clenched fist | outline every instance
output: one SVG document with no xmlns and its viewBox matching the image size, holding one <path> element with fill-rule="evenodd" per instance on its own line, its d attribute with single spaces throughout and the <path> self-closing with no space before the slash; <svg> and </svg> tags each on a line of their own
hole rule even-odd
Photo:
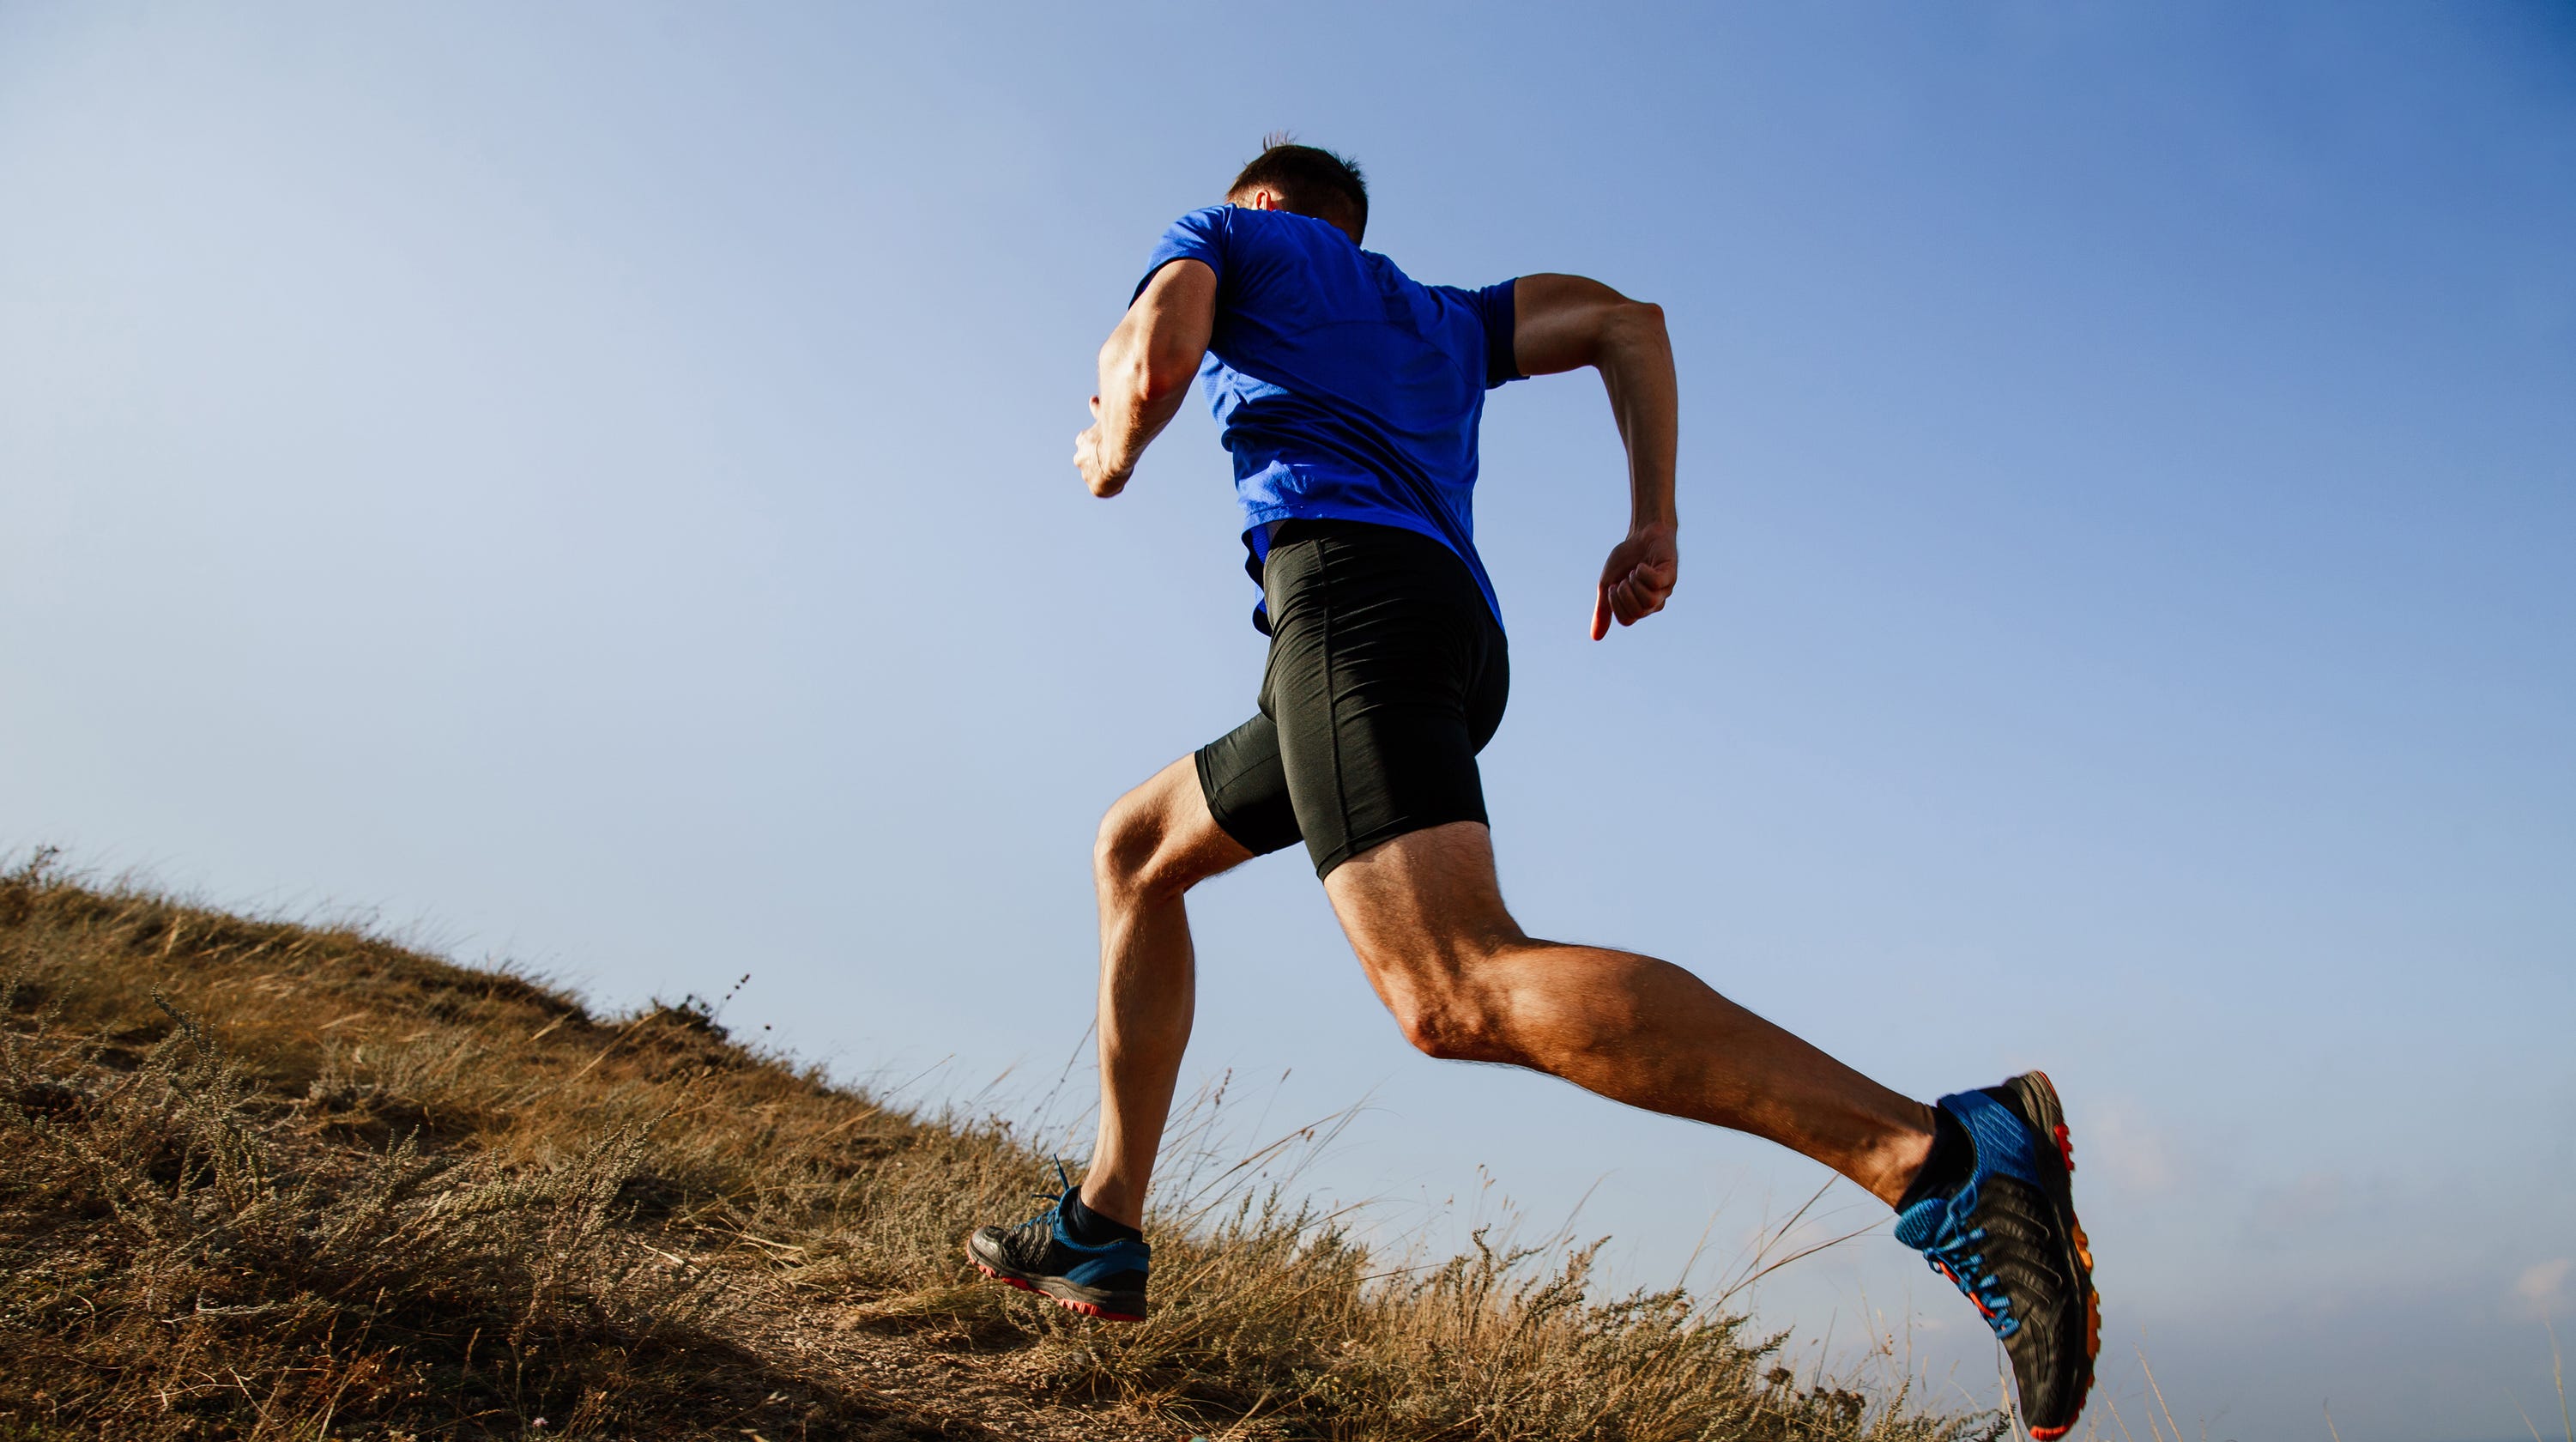
<svg viewBox="0 0 2576 1442">
<path fill-rule="evenodd" d="M 1590 636 L 1596 641 L 1606 637 L 1613 616 L 1624 627 L 1662 610 L 1676 583 L 1678 562 L 1674 528 L 1667 524 L 1636 530 L 1611 550 L 1598 583 Z"/>
</svg>

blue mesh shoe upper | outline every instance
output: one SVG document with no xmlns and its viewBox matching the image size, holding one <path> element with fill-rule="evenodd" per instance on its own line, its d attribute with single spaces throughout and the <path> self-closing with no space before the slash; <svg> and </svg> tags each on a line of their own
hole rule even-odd
<svg viewBox="0 0 2576 1442">
<path fill-rule="evenodd" d="M 1995 1177 L 2009 1177 L 2037 1190 L 2041 1185 L 2030 1125 L 2009 1107 L 1978 1091 L 1944 1096 L 1937 1104 L 1958 1119 L 1974 1143 L 1976 1162 L 1968 1179 L 1948 1193 L 1921 1199 L 1901 1215 L 1894 1234 L 1900 1242 L 1924 1253 L 1931 1267 L 1947 1276 L 1976 1306 L 1999 1337 L 2010 1339 L 2022 1326 L 2013 1313 L 2013 1301 L 2001 1277 L 1989 1267 L 1985 1247 L 1990 1233 L 1976 1222 L 1983 1193 Z"/>
</svg>

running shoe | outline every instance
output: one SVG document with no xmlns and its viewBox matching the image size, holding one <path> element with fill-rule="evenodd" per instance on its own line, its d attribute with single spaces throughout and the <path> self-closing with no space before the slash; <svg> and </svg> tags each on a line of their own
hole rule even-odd
<svg viewBox="0 0 2576 1442">
<path fill-rule="evenodd" d="M 2000 1340 L 2013 1364 L 2024 1426 L 2038 1442 L 2064 1437 L 2076 1419 L 2092 1384 L 2099 1341 L 2099 1312 L 2089 1244 L 2071 1206 L 2072 1147 L 2058 1096 L 2045 1073 L 2031 1071 L 1999 1086 L 1940 1098 L 1938 1105 L 1962 1123 L 1977 1153 L 1970 1177 L 1949 1193 L 1920 1199 L 1900 1216 L 1895 1235 L 1968 1296 Z"/>
<path fill-rule="evenodd" d="M 1150 1247 L 1140 1240 L 1120 1239 L 1102 1246 L 1086 1246 L 1073 1239 L 1064 1220 L 1065 1203 L 1077 1193 L 1058 1164 L 1062 1192 L 1051 1198 L 1053 1205 L 1029 1220 L 1013 1227 L 986 1226 L 978 1229 L 966 1242 L 970 1258 L 985 1275 L 1015 1287 L 1050 1297 L 1067 1309 L 1102 1321 L 1139 1322 L 1145 1320 Z"/>
</svg>

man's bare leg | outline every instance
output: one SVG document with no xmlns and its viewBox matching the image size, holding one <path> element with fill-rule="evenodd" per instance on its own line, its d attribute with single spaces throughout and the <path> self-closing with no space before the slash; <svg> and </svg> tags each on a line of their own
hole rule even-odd
<svg viewBox="0 0 2576 1442">
<path fill-rule="evenodd" d="M 1894 1206 L 1930 1152 L 1934 1110 L 1876 1084 L 1795 1036 L 1726 1000 L 1690 973 L 1669 963 L 1627 952 L 1531 939 L 1502 905 L 1486 826 L 1463 821 L 1406 834 L 1343 863 L 1325 879 L 1327 894 L 1373 986 L 1417 1048 L 1438 1057 L 1514 1064 L 1543 1071 L 1627 1104 L 1760 1135 L 1816 1159 Z"/>
<path fill-rule="evenodd" d="M 1206 804 L 1192 758 L 1184 756 L 1120 799 L 1103 819 L 1093 859 L 1101 922 L 1101 970 L 1098 1023 L 1101 1100 L 1097 1141 L 1081 1192 L 1083 1203 L 1109 1220 L 1140 1226 L 1144 1199 L 1194 1017 L 1195 967 L 1184 897 L 1191 885 L 1250 859 L 1251 854 L 1217 826 Z"/>
</svg>

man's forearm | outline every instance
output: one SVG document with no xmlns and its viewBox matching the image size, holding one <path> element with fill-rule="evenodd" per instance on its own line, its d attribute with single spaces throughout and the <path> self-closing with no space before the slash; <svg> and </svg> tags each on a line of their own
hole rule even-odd
<svg viewBox="0 0 2576 1442">
<path fill-rule="evenodd" d="M 1132 471 L 1146 448 L 1176 415 L 1187 393 L 1187 376 L 1157 375 L 1143 344 L 1113 344 L 1100 355 L 1098 396 L 1101 458 L 1105 466 L 1122 477 Z"/>
<path fill-rule="evenodd" d="M 1629 460 L 1632 531 L 1677 527 L 1674 490 L 1678 425 L 1678 390 L 1671 350 L 1659 306 L 1633 303 L 1609 323 L 1596 364 L 1603 379 Z"/>
</svg>

